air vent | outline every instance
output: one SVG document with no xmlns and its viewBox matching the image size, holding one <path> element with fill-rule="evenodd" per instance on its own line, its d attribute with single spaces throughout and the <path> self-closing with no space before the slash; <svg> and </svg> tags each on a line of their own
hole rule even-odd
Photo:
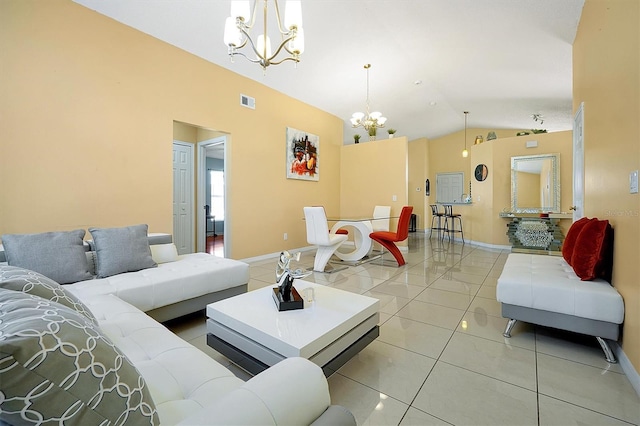
<svg viewBox="0 0 640 426">
<path fill-rule="evenodd" d="M 255 109 L 255 98 L 242 94 L 240 96 L 241 105 L 248 108 Z"/>
</svg>

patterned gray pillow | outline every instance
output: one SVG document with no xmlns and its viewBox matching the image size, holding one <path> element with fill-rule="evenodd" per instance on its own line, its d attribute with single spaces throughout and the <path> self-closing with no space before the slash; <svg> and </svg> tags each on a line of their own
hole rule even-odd
<svg viewBox="0 0 640 426">
<path fill-rule="evenodd" d="M 22 268 L 11 266 L 0 265 L 0 288 L 19 291 L 35 295 L 51 301 L 56 302 L 68 307 L 90 319 L 97 326 L 97 321 L 95 317 L 85 304 L 59 284 L 39 273 Z"/>
<path fill-rule="evenodd" d="M 51 232 L 36 234 L 6 234 L 2 236 L 2 240 L 8 264 L 36 271 L 61 284 L 70 283 L 93 279 L 88 269 L 83 242 L 85 231 L 81 230 L 58 232 Z"/>
<path fill-rule="evenodd" d="M 103 278 L 121 273 L 136 271 L 157 266 L 156 262 L 152 258 L 147 235 L 148 227 L 146 224 L 138 225 L 120 228 L 90 228 L 89 231 L 92 236 L 97 258 L 96 270 L 98 278 Z"/>
<path fill-rule="evenodd" d="M 33 295 L 5 289 L 0 289 L 0 374 L 0 422 L 16 425 L 33 424 L 151 425 L 159 423 L 155 406 L 144 380 L 134 366 L 90 320 L 66 307 Z"/>
</svg>

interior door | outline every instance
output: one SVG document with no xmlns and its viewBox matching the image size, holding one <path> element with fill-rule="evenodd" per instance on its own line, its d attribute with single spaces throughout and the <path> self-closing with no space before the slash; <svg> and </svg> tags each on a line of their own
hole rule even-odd
<svg viewBox="0 0 640 426">
<path fill-rule="evenodd" d="M 193 181 L 194 177 L 193 168 L 193 145 L 188 143 L 174 141 L 173 146 L 173 239 L 179 255 L 190 253 L 194 251 L 194 231 L 193 218 Z"/>
<path fill-rule="evenodd" d="M 573 214 L 573 220 L 576 221 L 584 216 L 584 101 L 580 105 L 574 117 L 573 130 Z"/>
</svg>

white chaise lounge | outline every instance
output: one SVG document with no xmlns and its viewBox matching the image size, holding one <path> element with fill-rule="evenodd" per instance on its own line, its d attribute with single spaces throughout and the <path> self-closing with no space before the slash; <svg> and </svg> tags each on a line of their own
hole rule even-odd
<svg viewBox="0 0 640 426">
<path fill-rule="evenodd" d="M 596 337 L 605 354 L 607 361 L 615 363 L 616 359 L 606 340 L 618 341 L 621 325 L 624 319 L 624 304 L 621 295 L 607 280 L 595 276 L 610 276 L 610 265 L 606 265 L 610 256 L 612 241 L 604 236 L 594 237 L 591 228 L 597 227 L 606 230 L 608 226 L 608 221 L 599 221 L 607 224 L 593 222 L 586 230 L 582 238 L 578 238 L 581 231 L 576 228 L 568 232 L 566 241 L 567 247 L 562 256 L 515 253 L 509 255 L 497 284 L 496 296 L 502 307 L 502 316 L 510 319 L 503 334 L 508 338 L 517 320 L 584 334 Z M 589 262 L 595 269 L 585 275 L 585 269 L 577 266 L 586 263 L 579 256 L 592 260 L 597 257 L 596 262 Z M 588 253 L 580 253 L 579 244 L 585 244 Z M 573 256 L 569 256 L 568 250 L 569 246 L 575 246 Z M 569 257 L 575 261 L 574 266 L 570 265 L 564 257 Z"/>
</svg>

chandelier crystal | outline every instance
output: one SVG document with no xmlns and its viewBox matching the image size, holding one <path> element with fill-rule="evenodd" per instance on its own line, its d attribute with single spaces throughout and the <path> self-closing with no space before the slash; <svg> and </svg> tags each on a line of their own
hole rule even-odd
<svg viewBox="0 0 640 426">
<path fill-rule="evenodd" d="M 350 120 L 353 128 L 362 127 L 368 131 L 371 129 L 384 127 L 387 118 L 382 116 L 382 112 L 375 111 L 370 113 L 369 98 L 369 70 L 372 64 L 366 64 L 364 67 L 367 73 L 367 87 L 366 110 L 366 114 L 361 112 L 357 112 L 353 114 Z"/>
<path fill-rule="evenodd" d="M 293 61 L 297 64 L 304 49 L 304 32 L 302 26 L 301 0 L 286 0 L 285 5 L 284 27 L 283 26 L 277 0 L 254 0 L 252 13 L 249 0 L 232 0 L 231 5 L 231 15 L 225 20 L 224 42 L 228 47 L 228 52 L 232 62 L 235 55 L 242 55 L 251 62 L 259 64 L 266 73 L 267 66 L 280 64 L 286 61 Z M 267 24 L 268 6 L 271 2 L 275 5 L 275 13 L 281 41 L 274 51 L 271 47 L 271 40 L 267 33 Z M 262 3 L 263 31 L 254 41 L 250 33 L 256 22 L 258 3 Z M 251 57 L 241 51 L 248 44 L 256 57 Z M 282 58 L 275 59 L 283 51 L 287 52 L 289 56 Z"/>
</svg>

